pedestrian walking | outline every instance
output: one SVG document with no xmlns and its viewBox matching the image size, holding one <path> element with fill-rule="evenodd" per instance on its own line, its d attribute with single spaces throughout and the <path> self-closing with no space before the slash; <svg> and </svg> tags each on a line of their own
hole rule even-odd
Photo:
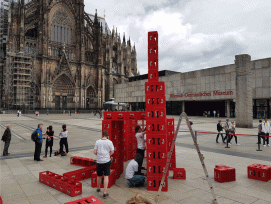
<svg viewBox="0 0 271 204">
<path fill-rule="evenodd" d="M 270 146 L 269 141 L 270 126 L 270 124 L 267 119 L 268 118 L 265 118 L 263 123 L 262 124 L 262 131 L 266 137 L 263 139 L 263 146 L 266 147 L 266 143 L 265 145 L 266 142 L 268 146 Z"/>
<path fill-rule="evenodd" d="M 215 110 L 213 112 L 215 118 L 216 114 L 216 111 Z"/>
<path fill-rule="evenodd" d="M 144 132 L 140 126 L 136 126 L 135 131 L 136 135 L 135 135 L 137 139 L 137 153 L 142 155 L 143 159 L 144 158 L 145 150 L 146 148 L 145 144 L 146 138 L 145 139 L 146 130 L 144 130 Z M 142 168 L 142 166 L 143 160 L 140 162 L 139 163 L 139 171 L 138 171 L 141 175 L 141 169 L 145 169 L 146 168 Z"/>
<path fill-rule="evenodd" d="M 68 135 L 68 131 L 66 129 L 66 124 L 62 125 L 62 130 L 59 135 L 60 137 L 60 154 L 64 156 L 68 154 L 69 150 L 68 147 L 68 143 L 67 139 Z M 63 146 L 65 146 L 65 148 L 66 152 L 63 151 Z"/>
<path fill-rule="evenodd" d="M 9 152 L 8 154 L 8 149 L 10 144 L 11 138 L 11 129 L 10 131 L 11 126 L 9 125 L 8 124 L 4 132 L 1 140 L 5 143 L 4 145 L 3 156 L 7 156 L 11 154 Z"/>
<path fill-rule="evenodd" d="M 143 186 L 145 181 L 145 177 L 142 175 L 138 173 L 139 168 L 139 164 L 142 160 L 143 162 L 143 158 L 141 154 L 137 154 L 135 159 L 132 159 L 127 166 L 126 170 L 126 174 L 125 178 L 129 181 L 128 182 L 129 187 L 138 187 Z M 145 173 L 144 175 L 146 175 Z"/>
<path fill-rule="evenodd" d="M 20 111 L 18 109 L 17 114 L 18 118 L 20 115 Z"/>
<path fill-rule="evenodd" d="M 49 115 L 49 109 L 47 109 L 47 115 Z"/>
<path fill-rule="evenodd" d="M 114 147 L 112 141 L 111 142 L 108 138 L 108 131 L 106 130 L 105 129 L 102 133 L 102 137 L 101 139 L 96 141 L 94 149 L 94 154 L 97 155 L 97 192 L 100 192 L 100 186 L 103 174 L 104 176 L 104 185 L 103 198 L 105 198 L 109 196 L 108 192 L 107 194 L 108 182 L 108 177 L 110 174 L 111 161 L 113 161 L 109 158 L 114 154 Z"/>
<path fill-rule="evenodd" d="M 227 117 L 225 125 L 223 127 L 226 133 L 226 137 L 225 135 L 223 143 L 224 142 L 225 142 L 226 139 L 228 144 L 229 143 L 231 145 L 229 142 L 230 138 L 229 132 L 230 130 L 230 125 L 231 125 L 228 118 Z"/>
<path fill-rule="evenodd" d="M 262 132 L 262 120 L 259 120 L 258 129 L 258 140 L 257 144 L 261 144 L 261 140 L 262 138 L 264 142 L 265 138 L 265 137 L 260 136 L 266 134 Z"/>
<path fill-rule="evenodd" d="M 237 136 L 235 134 L 236 130 L 235 132 L 235 122 L 233 121 L 231 121 L 231 124 L 229 132 L 233 134 L 230 136 L 230 139 L 229 144 L 232 144 L 230 143 L 233 137 L 235 137 L 235 141 L 238 146 L 239 144 L 237 141 Z"/>
<path fill-rule="evenodd" d="M 42 146 L 42 142 L 44 142 L 41 140 L 45 138 L 43 137 L 42 136 L 42 130 L 43 124 L 38 124 L 38 128 L 32 133 L 32 135 L 35 134 L 37 135 L 36 140 L 34 140 L 35 144 L 34 160 L 35 161 L 44 161 L 40 159 L 40 155 Z"/>
<path fill-rule="evenodd" d="M 219 143 L 218 140 L 220 134 L 222 138 L 222 142 L 225 143 L 224 140 L 222 132 L 223 128 L 221 122 L 221 120 L 219 120 L 217 125 L 217 129 L 218 133 L 216 139 L 216 143 Z"/>
<path fill-rule="evenodd" d="M 54 133 L 52 125 L 51 127 L 50 125 L 47 129 L 46 133 L 44 134 L 47 136 L 46 139 L 45 156 L 42 157 L 47 158 L 48 147 L 50 147 L 50 158 L 52 154 L 53 141 L 53 137 Z"/>
</svg>

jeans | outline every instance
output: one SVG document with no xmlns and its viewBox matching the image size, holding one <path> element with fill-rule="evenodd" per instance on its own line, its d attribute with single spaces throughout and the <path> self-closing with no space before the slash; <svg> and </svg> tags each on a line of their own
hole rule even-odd
<svg viewBox="0 0 271 204">
<path fill-rule="evenodd" d="M 4 150 L 3 151 L 3 155 L 7 155 L 8 153 L 8 149 L 10 144 L 10 140 L 6 141 L 5 140 Z"/>
<path fill-rule="evenodd" d="M 145 179 L 146 178 L 142 175 L 135 175 L 130 179 L 126 179 L 130 182 L 127 184 L 131 187 L 138 187 L 144 185 Z"/>
</svg>

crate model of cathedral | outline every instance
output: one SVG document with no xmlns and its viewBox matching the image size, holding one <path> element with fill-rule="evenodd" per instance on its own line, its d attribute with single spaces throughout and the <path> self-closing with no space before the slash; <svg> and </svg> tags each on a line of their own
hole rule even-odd
<svg viewBox="0 0 271 204">
<path fill-rule="evenodd" d="M 28 109 L 37 108 L 46 108 L 59 110 L 62 109 L 81 109 L 102 108 L 105 101 L 114 97 L 114 84 L 127 82 L 129 77 L 138 75 L 136 57 L 136 52 L 135 45 L 131 45 L 130 37 L 126 42 L 124 33 L 122 41 L 117 29 L 109 30 L 105 17 L 99 17 L 96 10 L 95 15 L 89 14 L 84 11 L 84 0 L 33 0 L 31 1 L 19 0 L 11 3 L 8 19 L 8 38 L 6 48 L 6 57 L 4 62 L 3 75 L 3 87 L 2 102 L 5 107 L 14 108 L 20 108 L 24 107 Z"/>
</svg>

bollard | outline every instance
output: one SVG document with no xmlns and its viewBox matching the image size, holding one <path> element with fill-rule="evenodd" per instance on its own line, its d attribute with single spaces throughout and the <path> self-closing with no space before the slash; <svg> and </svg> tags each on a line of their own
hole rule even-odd
<svg viewBox="0 0 271 204">
<path fill-rule="evenodd" d="M 262 151 L 260 148 L 261 140 L 261 138 L 258 133 L 258 149 L 255 150 L 258 151 Z"/>
</svg>

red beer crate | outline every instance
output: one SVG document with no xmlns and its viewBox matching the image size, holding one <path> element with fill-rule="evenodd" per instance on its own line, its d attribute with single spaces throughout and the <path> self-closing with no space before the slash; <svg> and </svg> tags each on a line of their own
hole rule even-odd
<svg viewBox="0 0 271 204">
<path fill-rule="evenodd" d="M 148 32 L 148 45 L 158 45 L 158 32 L 156 31 L 150 31 L 152 32 Z"/>
<path fill-rule="evenodd" d="M 111 112 L 104 112 L 104 118 L 107 120 L 123 120 L 125 118 L 125 114 L 124 112 L 120 112 L 114 111 L 115 112 L 109 111 Z"/>
<path fill-rule="evenodd" d="M 148 73 L 148 82 L 158 82 L 159 80 L 159 74 L 158 70 L 149 70 Z"/>
<path fill-rule="evenodd" d="M 147 160 L 151 160 L 155 162 L 166 162 L 167 160 L 167 149 L 147 149 Z"/>
<path fill-rule="evenodd" d="M 165 90 L 165 82 L 163 81 L 159 81 L 157 82 L 146 82 L 145 85 L 145 95 L 164 95 L 166 93 Z"/>
<path fill-rule="evenodd" d="M 166 164 L 166 162 L 156 162 L 152 160 L 148 160 L 147 163 L 147 175 L 153 177 L 155 177 L 162 176 L 164 172 Z M 169 173 L 169 172 L 168 170 L 167 173 L 167 177 Z"/>
<path fill-rule="evenodd" d="M 70 164 L 75 165 L 79 165 L 81 162 L 81 158 L 83 158 L 78 156 L 74 156 L 70 158 Z"/>
<path fill-rule="evenodd" d="M 0 197 L 0 204 L 4 204 L 3 203 L 1 196 Z"/>
<path fill-rule="evenodd" d="M 214 177 L 215 181 L 222 183 L 227 182 L 236 181 L 236 179 L 235 168 L 230 167 L 225 165 L 216 165 L 214 171 Z"/>
<path fill-rule="evenodd" d="M 153 120 L 157 121 L 160 120 L 165 121 L 166 119 L 166 108 L 146 108 L 146 119 L 149 120 Z"/>
<path fill-rule="evenodd" d="M 94 166 L 85 168 L 69 172 L 63 174 L 63 176 L 65 179 L 79 181 L 91 178 L 91 174 L 96 171 L 96 165 Z"/>
<path fill-rule="evenodd" d="M 78 200 L 65 203 L 66 204 L 88 204 L 86 203 L 95 204 L 106 204 L 94 196 L 88 196 L 90 197 L 83 198 Z"/>
<path fill-rule="evenodd" d="M 167 130 L 166 128 L 165 121 L 147 121 L 146 128 L 146 130 L 148 137 L 153 134 L 159 134 L 163 135 L 162 134 L 166 135 Z"/>
<path fill-rule="evenodd" d="M 173 179 L 179 179 L 186 180 L 186 170 L 183 168 L 174 168 L 173 171 Z"/>
<path fill-rule="evenodd" d="M 265 181 L 266 182 L 270 180 L 271 174 L 271 166 L 259 164 L 253 164 L 249 166 L 248 167 L 248 178 L 254 179 L 257 180 Z"/>
<path fill-rule="evenodd" d="M 111 169 L 110 172 L 108 184 L 108 188 L 110 188 L 113 184 L 114 186 L 116 178 L 115 175 L 115 170 L 113 169 Z M 97 172 L 94 172 L 91 176 L 91 187 L 97 187 Z M 104 188 L 104 176 L 102 176 L 102 180 L 100 188 Z"/>
<path fill-rule="evenodd" d="M 146 141 L 146 145 L 148 149 L 163 149 L 167 148 L 167 140 L 166 135 L 161 135 L 163 134 L 159 135 L 159 134 L 157 135 L 152 135 L 148 136 Z"/>
<path fill-rule="evenodd" d="M 108 130 L 109 134 L 110 137 L 110 133 L 111 134 L 113 129 L 112 126 L 112 120 L 103 120 L 102 123 L 102 130 Z"/>
<path fill-rule="evenodd" d="M 146 95 L 146 108 L 160 108 L 158 107 L 165 108 L 166 106 L 166 96 L 164 95 Z"/>
<path fill-rule="evenodd" d="M 158 63 L 158 58 L 154 58 L 150 57 L 148 59 L 148 70 L 158 71 L 158 66 L 159 68 Z"/>
<path fill-rule="evenodd" d="M 65 182 L 65 185 L 63 189 L 65 189 L 62 192 L 73 197 L 78 196 L 76 195 L 81 195 L 82 193 L 82 183 L 74 181 L 67 181 L 69 182 Z"/>
<path fill-rule="evenodd" d="M 153 58 L 157 58 L 158 60 L 158 44 L 151 44 L 149 45 L 148 46 L 148 57 Z"/>
<path fill-rule="evenodd" d="M 155 177 L 149 176 L 147 178 L 147 190 L 150 191 L 157 191 L 159 190 L 159 186 L 161 182 L 162 178 L 162 176 Z M 166 191 L 167 193 L 168 189 L 168 177 L 165 177 L 164 183 L 163 184 L 162 191 Z"/>
<path fill-rule="evenodd" d="M 174 168 L 176 168 L 176 158 L 175 161 L 170 161 L 169 168 L 170 171 L 173 171 Z"/>
</svg>

